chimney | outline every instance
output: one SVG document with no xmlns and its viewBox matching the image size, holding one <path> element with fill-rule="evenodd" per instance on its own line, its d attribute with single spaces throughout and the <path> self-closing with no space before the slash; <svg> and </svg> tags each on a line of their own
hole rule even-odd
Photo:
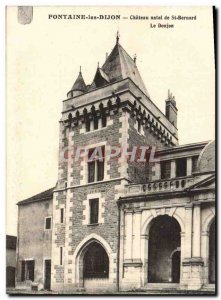
<svg viewBox="0 0 221 300">
<path fill-rule="evenodd" d="M 168 99 L 166 99 L 166 111 L 165 113 L 168 120 L 177 128 L 177 111 L 179 110 L 177 110 L 175 98 L 169 90 L 168 91 Z"/>
</svg>

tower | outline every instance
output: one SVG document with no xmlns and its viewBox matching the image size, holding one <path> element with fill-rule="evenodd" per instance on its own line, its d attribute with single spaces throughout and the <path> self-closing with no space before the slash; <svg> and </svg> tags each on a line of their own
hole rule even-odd
<svg viewBox="0 0 221 300">
<path fill-rule="evenodd" d="M 52 290 L 71 290 L 83 288 L 100 288 L 112 291 L 117 290 L 122 274 L 122 254 L 119 247 L 121 238 L 120 217 L 116 201 L 124 194 L 124 187 L 129 183 L 146 182 L 146 171 L 147 165 L 130 158 L 133 154 L 133 147 L 140 148 L 144 146 L 156 147 L 162 149 L 178 145 L 177 129 L 174 125 L 153 103 L 141 77 L 135 62 L 122 47 L 117 36 L 116 43 L 112 51 L 105 61 L 102 67 L 98 66 L 92 84 L 86 86 L 81 69 L 78 77 L 63 103 L 62 117 L 60 121 L 59 154 L 58 180 L 53 197 L 52 265 Z M 148 173 L 150 177 L 157 171 L 157 166 L 152 165 L 152 172 Z M 114 149 L 117 154 L 107 155 L 108 149 Z"/>
</svg>

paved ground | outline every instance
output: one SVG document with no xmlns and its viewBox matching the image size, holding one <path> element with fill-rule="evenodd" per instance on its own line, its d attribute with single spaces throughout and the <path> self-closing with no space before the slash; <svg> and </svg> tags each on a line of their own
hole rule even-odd
<svg viewBox="0 0 221 300">
<path fill-rule="evenodd" d="M 161 291 L 157 290 L 138 290 L 134 291 L 121 292 L 113 293 L 105 293 L 101 295 L 174 295 L 172 296 L 179 295 L 212 295 L 210 296 L 215 295 L 215 292 L 210 290 L 211 291 L 199 290 L 201 291 L 180 290 L 165 290 Z M 83 295 L 94 295 L 97 293 L 87 293 L 82 291 L 70 292 L 64 292 L 44 291 L 29 291 L 25 290 L 7 289 L 7 294 L 12 295 Z"/>
</svg>

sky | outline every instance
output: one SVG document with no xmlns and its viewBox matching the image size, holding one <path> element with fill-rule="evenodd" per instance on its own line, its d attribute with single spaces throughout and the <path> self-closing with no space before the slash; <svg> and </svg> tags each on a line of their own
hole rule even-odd
<svg viewBox="0 0 221 300">
<path fill-rule="evenodd" d="M 204 141 L 214 139 L 215 113 L 215 80 L 212 11 L 209 7 L 121 7 L 114 8 L 108 7 L 67 7 L 34 7 L 33 21 L 27 25 L 22 25 L 17 22 L 17 7 L 8 7 L 7 12 L 6 64 L 7 72 L 6 78 L 7 108 L 7 234 L 16 234 L 17 218 L 17 202 L 54 186 L 57 180 L 58 165 L 58 147 L 59 141 L 58 122 L 61 117 L 62 103 L 78 75 L 80 66 L 86 83 L 90 85 L 95 74 L 98 62 L 102 65 L 108 52 L 109 55 L 115 44 L 117 30 L 120 34 L 120 43 L 131 56 L 137 55 L 137 66 L 153 102 L 164 112 L 168 89 L 172 92 L 176 99 L 178 110 L 178 131 L 180 144 Z M 49 14 L 55 15 L 60 14 L 121 15 L 121 20 L 57 20 L 48 18 Z M 159 21 L 141 20 L 130 20 L 130 15 L 150 16 L 196 16 L 196 20 Z M 158 28 L 158 23 L 173 24 L 175 28 Z M 150 23 L 155 24 L 157 28 L 151 28 Z"/>
</svg>

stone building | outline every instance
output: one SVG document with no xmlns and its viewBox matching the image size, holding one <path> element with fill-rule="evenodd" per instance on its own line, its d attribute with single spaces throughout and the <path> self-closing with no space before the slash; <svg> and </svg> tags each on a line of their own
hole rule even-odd
<svg viewBox="0 0 221 300">
<path fill-rule="evenodd" d="M 135 289 L 169 289 L 186 290 L 215 289 L 215 142 L 210 141 L 183 145 L 178 144 L 177 111 L 175 98 L 169 92 L 164 115 L 152 101 L 136 66 L 136 58 L 132 59 L 120 44 L 118 37 L 116 43 L 102 67 L 97 67 L 92 85 L 86 85 L 81 71 L 63 103 L 62 117 L 60 121 L 58 180 L 54 188 L 18 203 L 19 210 L 18 225 L 17 286 L 23 287 L 37 285 L 38 289 L 42 288 L 63 291 L 111 292 Z"/>
<path fill-rule="evenodd" d="M 16 261 L 16 245 L 17 237 L 15 236 L 10 235 L 6 235 L 6 286 L 7 288 L 14 287 L 15 287 L 15 279 Z"/>
</svg>

